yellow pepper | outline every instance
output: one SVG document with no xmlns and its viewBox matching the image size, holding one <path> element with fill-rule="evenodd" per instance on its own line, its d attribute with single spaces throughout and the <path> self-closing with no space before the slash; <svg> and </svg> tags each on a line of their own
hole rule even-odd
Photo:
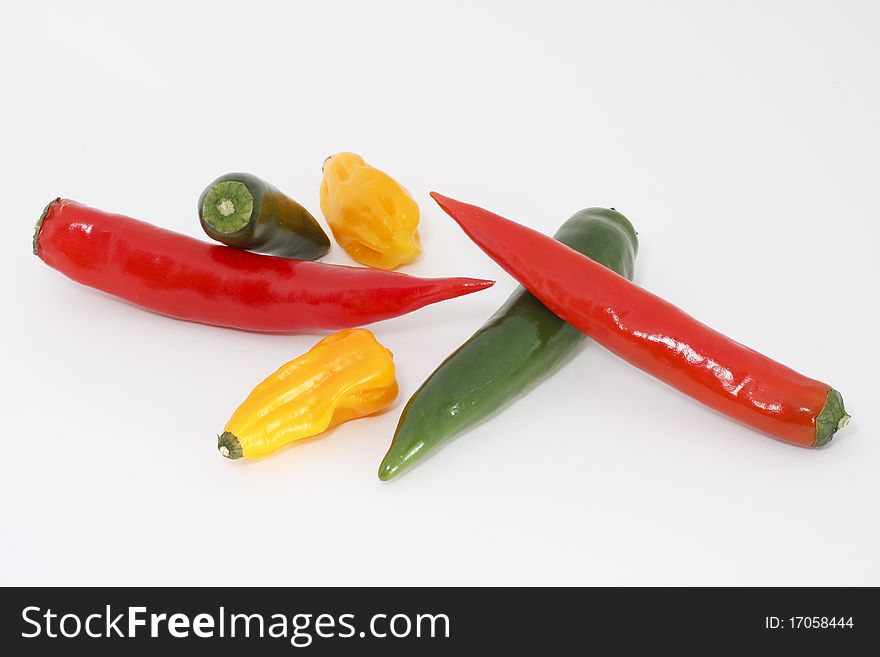
<svg viewBox="0 0 880 657">
<path fill-rule="evenodd" d="M 218 441 L 218 449 L 222 456 L 233 459 L 263 457 L 294 441 L 317 435 L 347 420 L 374 414 L 388 407 L 397 396 L 398 390 L 392 353 L 377 341 L 372 333 L 365 329 L 347 329 L 325 337 L 308 352 L 283 366 L 257 386 L 233 414 Z"/>
<path fill-rule="evenodd" d="M 413 261 L 422 253 L 418 230 L 419 208 L 406 189 L 385 173 L 367 164 L 361 156 L 353 153 L 339 153 L 328 158 L 323 165 L 323 180 L 320 191 L 320 206 L 336 240 L 354 260 L 371 267 L 390 270 Z"/>
</svg>

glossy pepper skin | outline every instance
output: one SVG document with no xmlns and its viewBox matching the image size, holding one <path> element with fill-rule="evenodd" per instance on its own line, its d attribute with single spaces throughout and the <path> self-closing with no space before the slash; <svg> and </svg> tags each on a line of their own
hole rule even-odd
<svg viewBox="0 0 880 657">
<path fill-rule="evenodd" d="M 304 207 L 264 180 L 248 173 L 230 173 L 216 179 L 202 193 L 198 202 L 199 217 L 202 228 L 209 237 L 224 244 L 265 254 L 305 260 L 314 260 L 326 255 L 330 248 L 330 240 L 318 223 Z"/>
<path fill-rule="evenodd" d="M 374 268 L 391 270 L 411 262 L 421 254 L 421 245 L 418 230 L 419 208 L 407 191 L 390 176 L 365 162 L 361 156 L 353 153 L 340 153 L 327 158 L 323 166 L 323 180 L 320 190 L 320 206 L 336 240 L 354 260 Z"/>
<path fill-rule="evenodd" d="M 378 342 L 370 331 L 365 329 L 349 329 L 325 337 L 305 354 L 287 363 L 257 386 L 233 414 L 218 440 L 218 451 L 226 458 L 261 458 L 293 442 L 318 435 L 345 421 L 374 414 L 388 407 L 397 396 L 398 390 L 392 353 Z"/>
<path fill-rule="evenodd" d="M 33 252 L 47 264 L 77 282 L 107 292 L 139 306 L 167 316 L 219 326 L 268 333 L 288 333 L 305 330 L 349 328 L 397 316 L 435 302 L 474 292 L 492 285 L 491 281 L 462 278 L 426 279 L 395 273 L 269 256 L 207 243 L 117 214 L 111 214 L 59 198 L 48 205 L 36 227 Z"/>
<path fill-rule="evenodd" d="M 674 306 L 579 253 L 535 231 L 483 209 L 432 192 L 432 196 L 478 246 L 559 316 L 623 359 L 708 406 L 740 422 L 786 442 L 806 447 L 823 446 L 849 421 L 840 394 L 829 385 L 807 377 L 715 331 Z"/>
<path fill-rule="evenodd" d="M 584 340 L 584 334 L 555 315 L 524 288 L 519 288 L 490 319 L 435 370 L 408 402 L 402 413 L 390 447 L 379 469 L 379 479 L 389 480 L 404 472 L 440 446 L 503 408 L 562 365 Z M 638 243 L 635 230 L 626 217 L 612 209 L 590 208 L 576 213 L 562 225 L 553 237 L 557 240 L 631 280 Z"/>
</svg>

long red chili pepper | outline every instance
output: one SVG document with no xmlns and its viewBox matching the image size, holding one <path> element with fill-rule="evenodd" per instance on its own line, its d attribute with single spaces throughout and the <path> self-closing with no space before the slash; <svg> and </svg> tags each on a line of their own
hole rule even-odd
<svg viewBox="0 0 880 657">
<path fill-rule="evenodd" d="M 804 376 L 783 365 L 732 340 L 692 318 L 683 311 L 579 253 L 542 234 L 483 209 L 434 193 L 430 194 L 477 245 L 557 315 L 627 361 L 725 415 L 782 440 L 806 447 L 823 446 L 849 419 L 839 393 L 826 384 Z"/>
<path fill-rule="evenodd" d="M 492 285 L 493 281 L 465 278 L 424 279 L 403 274 L 275 257 L 207 243 L 120 215 L 107 213 L 59 198 L 47 207 L 34 232 L 34 253 L 52 267 L 76 281 L 130 301 L 139 306 L 176 318 L 251 331 L 283 333 L 309 329 L 337 329 L 357 326 L 401 315 L 432 303 L 481 290 Z"/>
</svg>

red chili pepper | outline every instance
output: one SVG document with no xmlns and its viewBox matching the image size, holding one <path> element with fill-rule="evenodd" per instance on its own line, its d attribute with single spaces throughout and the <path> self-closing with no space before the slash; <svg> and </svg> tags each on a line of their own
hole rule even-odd
<svg viewBox="0 0 880 657">
<path fill-rule="evenodd" d="M 210 244 L 120 215 L 107 213 L 59 198 L 48 205 L 35 230 L 34 253 L 52 267 L 76 281 L 130 301 L 139 306 L 175 318 L 252 331 L 279 333 L 310 329 L 339 329 L 363 325 L 401 315 L 433 303 L 490 287 L 494 281 L 465 278 L 419 278 L 398 273 L 327 264 L 257 254 L 225 246 Z"/>
<path fill-rule="evenodd" d="M 702 324 L 678 308 L 634 284 L 618 274 L 554 240 L 535 231 L 483 209 L 434 193 L 430 194 L 477 245 L 556 314 L 623 359 L 721 413 L 781 440 L 808 447 L 824 445 L 849 420 L 839 393 L 826 384 L 804 376 Z"/>
</svg>

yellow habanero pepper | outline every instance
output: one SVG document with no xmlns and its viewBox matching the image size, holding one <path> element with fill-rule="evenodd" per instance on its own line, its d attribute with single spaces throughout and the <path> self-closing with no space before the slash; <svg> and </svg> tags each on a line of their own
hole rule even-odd
<svg viewBox="0 0 880 657">
<path fill-rule="evenodd" d="M 353 153 L 340 153 L 327 158 L 323 167 L 323 180 L 320 191 L 320 206 L 336 240 L 354 260 L 371 267 L 390 270 L 413 261 L 422 253 L 418 230 L 419 208 L 407 191 L 390 176 L 366 163 L 362 157 Z"/>
<path fill-rule="evenodd" d="M 325 337 L 308 352 L 283 366 L 256 387 L 233 414 L 218 440 L 218 449 L 222 456 L 232 459 L 263 457 L 292 442 L 319 434 L 345 421 L 373 414 L 388 407 L 397 396 L 398 390 L 392 353 L 377 341 L 372 333 L 365 329 L 347 329 Z"/>
</svg>

